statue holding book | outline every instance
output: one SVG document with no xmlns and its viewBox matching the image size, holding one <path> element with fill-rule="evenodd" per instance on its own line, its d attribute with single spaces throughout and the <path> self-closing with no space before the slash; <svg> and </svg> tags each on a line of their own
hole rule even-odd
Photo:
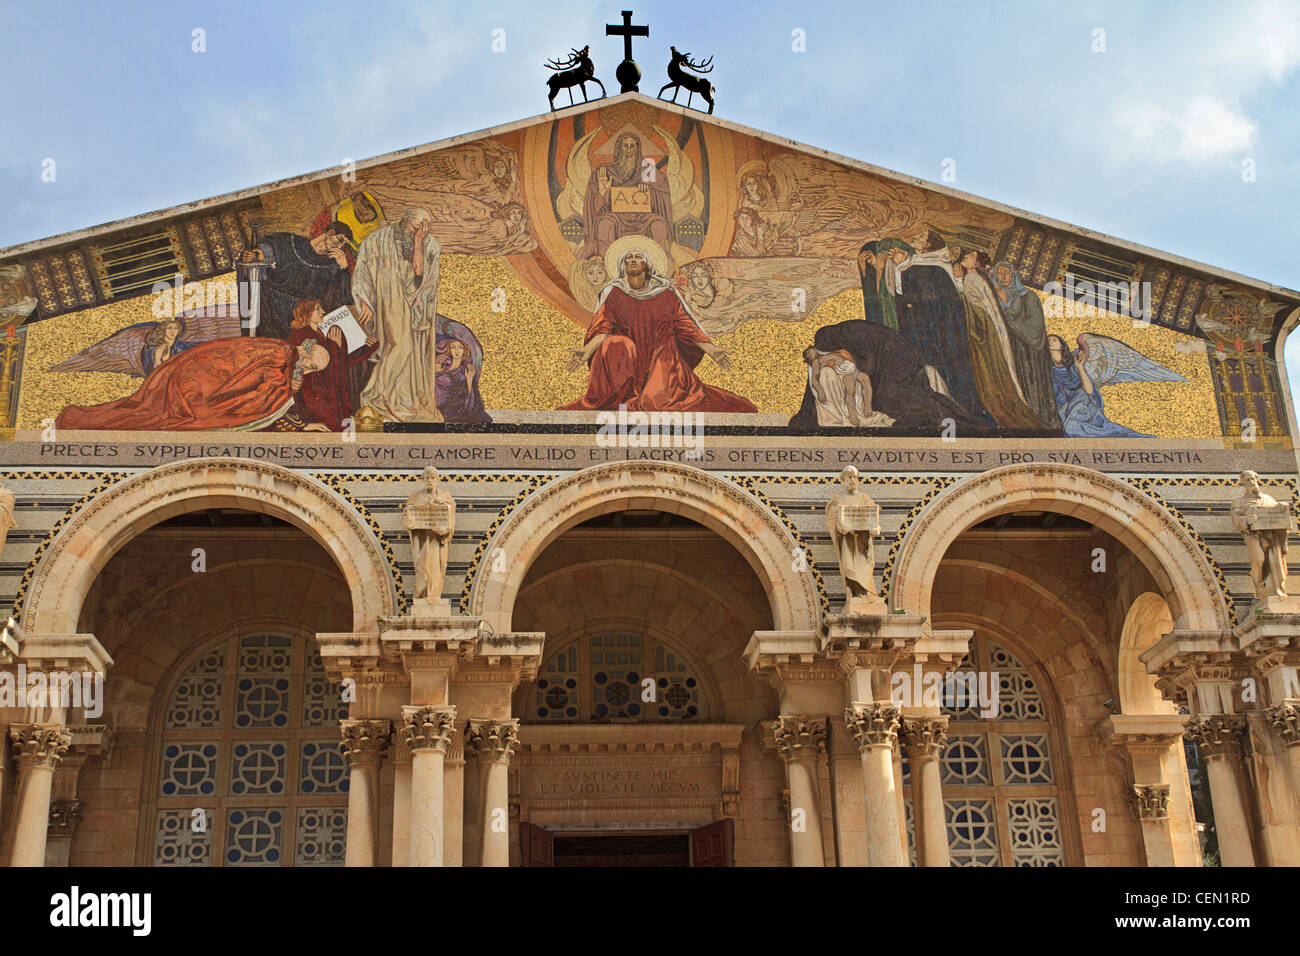
<svg viewBox="0 0 1300 956">
<path fill-rule="evenodd" d="M 422 478 L 423 486 L 409 497 L 404 508 L 404 524 L 410 537 L 415 569 L 415 587 L 413 597 L 413 612 L 450 614 L 450 603 L 440 598 L 446 573 L 449 548 L 454 530 L 456 505 L 451 494 L 438 486 L 439 472 L 434 466 L 424 468 Z"/>
<path fill-rule="evenodd" d="M 859 489 L 859 473 L 855 467 L 849 465 L 841 473 L 842 490 L 832 495 L 826 509 L 827 525 L 838 556 L 846 591 L 845 613 L 883 610 L 884 603 L 876 588 L 874 580 L 874 539 L 880 535 L 880 508 L 867 493 Z"/>
<path fill-rule="evenodd" d="M 1232 504 L 1231 517 L 1234 528 L 1243 535 L 1248 555 L 1251 576 L 1257 597 L 1256 608 L 1265 609 L 1289 599 L 1286 589 L 1288 534 L 1296 528 L 1287 503 L 1280 503 L 1261 489 L 1257 473 L 1248 469 L 1239 476 L 1244 494 Z"/>
</svg>

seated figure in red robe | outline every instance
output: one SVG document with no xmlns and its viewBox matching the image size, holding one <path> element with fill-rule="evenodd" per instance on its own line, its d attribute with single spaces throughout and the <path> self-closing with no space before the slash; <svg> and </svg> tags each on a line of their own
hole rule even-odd
<svg viewBox="0 0 1300 956">
<path fill-rule="evenodd" d="M 56 428 L 82 430 L 186 431 L 191 430 L 256 430 L 268 426 L 289 411 L 305 377 L 327 367 L 331 354 L 311 341 L 295 345 L 283 340 L 239 337 L 211 340 L 180 352 L 151 372 L 133 395 L 99 405 L 66 407 L 56 420 Z"/>
<path fill-rule="evenodd" d="M 560 407 L 564 410 L 614 410 L 625 404 L 629 411 L 757 412 L 755 406 L 744 398 L 726 390 L 704 384 L 693 371 L 706 353 L 724 372 L 732 367 L 727 353 L 713 343 L 667 279 L 656 272 L 648 251 L 632 246 L 617 261 L 618 278 L 607 286 L 589 327 L 584 346 L 573 350 L 568 369 L 572 372 L 588 362 L 590 369 L 587 391 L 580 399 Z"/>
<path fill-rule="evenodd" d="M 312 341 L 329 353 L 329 363 L 322 370 L 306 375 L 297 397 L 297 406 L 290 415 L 307 423 L 319 423 L 334 431 L 342 431 L 344 420 L 356 410 L 362 377 L 355 373 L 368 371 L 363 365 L 378 347 L 378 340 L 371 337 L 355 352 L 349 355 L 342 330 L 337 325 L 322 335 L 320 325 L 325 313 L 322 304 L 315 300 L 305 300 L 295 305 L 288 342 L 296 347 L 305 341 Z"/>
</svg>

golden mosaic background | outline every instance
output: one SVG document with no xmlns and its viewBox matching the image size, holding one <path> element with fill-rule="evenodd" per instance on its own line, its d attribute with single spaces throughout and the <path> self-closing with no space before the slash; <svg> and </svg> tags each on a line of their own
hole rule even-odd
<svg viewBox="0 0 1300 956">
<path fill-rule="evenodd" d="M 438 311 L 467 325 L 479 339 L 485 354 L 480 390 L 486 409 L 551 410 L 579 398 L 586 389 L 588 371 L 585 365 L 573 373 L 566 370 L 570 350 L 581 347 L 586 331 L 529 289 L 501 258 L 444 254 L 441 263 Z M 701 380 L 748 397 L 760 411 L 790 415 L 799 409 L 807 374 L 800 355 L 819 327 L 863 316 L 861 291 L 849 291 L 826 301 L 803 322 L 751 321 L 735 332 L 715 337 L 715 342 L 731 354 L 733 370 L 725 373 L 706 356 L 696 368 Z M 505 312 L 491 311 L 494 289 L 505 291 Z"/>
<path fill-rule="evenodd" d="M 442 256 L 438 311 L 468 325 L 485 350 L 481 394 L 488 410 L 550 411 L 579 397 L 586 388 L 587 370 L 566 371 L 569 350 L 581 346 L 585 331 L 528 288 L 502 257 L 451 255 Z M 1107 417 L 1140 432 L 1173 438 L 1220 437 L 1211 373 L 1204 352 L 1182 352 L 1176 347 L 1192 337 L 1155 326 L 1135 330 L 1129 318 L 1099 311 L 1094 317 L 1047 318 L 1048 332 L 1063 336 L 1072 346 L 1080 332 L 1104 334 L 1118 339 L 1187 378 L 1188 383 L 1127 383 L 1105 387 L 1102 392 Z M 47 370 L 123 327 L 154 319 L 150 295 L 37 322 L 30 327 L 17 423 L 18 428 L 39 428 L 70 404 L 96 404 L 133 394 L 143 380 L 115 373 L 51 373 Z M 761 412 L 789 416 L 799 408 L 807 376 L 800 354 L 820 327 L 863 317 L 861 291 L 851 290 L 829 299 L 801 323 L 755 320 L 715 340 L 732 355 L 733 371 L 725 373 L 706 357 L 696 369 L 704 381 L 748 397 Z M 187 290 L 233 280 L 233 273 L 185 286 Z M 505 312 L 492 312 L 493 291 L 505 291 Z"/>
<path fill-rule="evenodd" d="M 113 333 L 133 324 L 156 320 L 153 311 L 154 296 L 145 295 L 37 322 L 29 325 L 16 424 L 16 428 L 42 428 L 45 419 L 55 419 L 67 405 L 91 405 L 126 397 L 139 389 L 144 379 L 113 372 L 74 373 L 52 373 L 48 370 Z M 236 275 L 232 272 L 183 286 L 183 295 L 193 295 L 211 284 L 234 283 Z"/>
</svg>

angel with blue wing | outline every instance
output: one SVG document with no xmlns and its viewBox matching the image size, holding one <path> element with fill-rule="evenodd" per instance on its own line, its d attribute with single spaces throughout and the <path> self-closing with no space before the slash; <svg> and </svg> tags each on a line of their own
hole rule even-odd
<svg viewBox="0 0 1300 956">
<path fill-rule="evenodd" d="M 237 310 L 216 308 L 182 314 L 170 319 L 137 323 L 116 332 L 50 369 L 54 372 L 115 372 L 143 378 L 170 358 L 195 345 L 215 339 L 241 336 L 240 318 Z"/>
<path fill-rule="evenodd" d="M 1052 378 L 1056 403 L 1065 437 L 1156 437 L 1139 433 L 1109 420 L 1105 415 L 1100 386 L 1123 382 L 1186 382 L 1185 378 L 1114 338 L 1084 332 L 1077 338 L 1078 348 L 1072 351 L 1060 335 L 1049 335 L 1049 347 L 1052 363 Z"/>
</svg>

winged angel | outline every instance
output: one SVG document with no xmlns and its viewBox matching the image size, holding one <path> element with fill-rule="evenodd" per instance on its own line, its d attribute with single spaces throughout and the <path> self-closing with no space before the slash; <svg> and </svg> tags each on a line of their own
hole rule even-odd
<svg viewBox="0 0 1300 956">
<path fill-rule="evenodd" d="M 142 378 L 182 351 L 204 342 L 216 339 L 239 337 L 241 333 L 240 318 L 237 311 L 231 310 L 230 315 L 184 315 L 162 321 L 137 323 L 116 332 L 50 369 L 51 372 L 114 372 Z"/>
<path fill-rule="evenodd" d="M 1125 382 L 1187 382 L 1185 378 L 1116 339 L 1103 335 L 1084 333 L 1077 338 L 1078 348 L 1072 351 L 1060 335 L 1049 335 L 1049 347 L 1052 363 L 1052 376 L 1056 403 L 1065 437 L 1149 437 L 1111 421 L 1105 416 L 1100 386 Z"/>
</svg>

